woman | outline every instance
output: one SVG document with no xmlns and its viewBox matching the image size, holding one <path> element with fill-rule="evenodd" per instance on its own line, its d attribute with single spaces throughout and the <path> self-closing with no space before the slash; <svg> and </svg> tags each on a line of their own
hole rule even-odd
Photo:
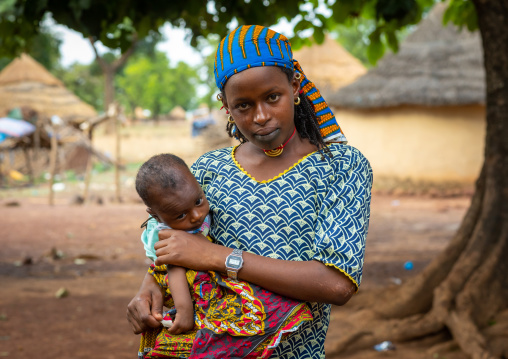
<svg viewBox="0 0 508 359">
<path fill-rule="evenodd" d="M 215 223 L 210 235 L 221 245 L 196 240 L 183 231 L 169 230 L 161 231 L 156 245 L 157 265 L 171 264 L 196 270 L 226 272 L 232 278 L 237 277 L 282 295 L 309 303 L 314 320 L 303 325 L 277 348 L 273 357 L 324 358 L 324 342 L 329 321 L 331 304 L 342 305 L 349 300 L 360 284 L 365 243 L 369 220 L 372 173 L 369 163 L 359 151 L 343 143 L 345 139 L 330 110 L 316 88 L 305 76 L 298 62 L 293 60 L 290 43 L 284 36 L 262 26 L 241 26 L 223 39 L 218 48 L 215 65 L 216 83 L 221 92 L 220 97 L 229 115 L 227 129 L 229 134 L 241 140 L 239 146 L 209 152 L 198 159 L 191 168 L 208 199 Z M 160 289 L 151 276 L 147 274 L 138 293 L 129 305 L 127 315 L 135 333 L 160 325 L 162 301 Z"/>
</svg>

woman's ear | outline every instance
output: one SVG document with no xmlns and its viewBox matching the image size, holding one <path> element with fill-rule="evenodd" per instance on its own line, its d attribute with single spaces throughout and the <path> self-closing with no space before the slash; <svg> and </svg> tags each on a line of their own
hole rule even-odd
<svg viewBox="0 0 508 359">
<path fill-rule="evenodd" d="M 150 207 L 146 208 L 147 213 L 150 215 L 159 222 L 161 222 L 159 218 L 155 212 L 150 208 L 148 208 Z"/>
<path fill-rule="evenodd" d="M 222 104 L 226 112 L 226 114 L 229 114 L 230 113 L 229 110 L 226 100 L 223 97 L 222 100 Z"/>
<path fill-rule="evenodd" d="M 293 91 L 294 98 L 296 98 L 299 96 L 300 88 L 300 79 L 297 79 L 295 75 L 296 75 L 296 72 L 291 83 Z"/>
</svg>

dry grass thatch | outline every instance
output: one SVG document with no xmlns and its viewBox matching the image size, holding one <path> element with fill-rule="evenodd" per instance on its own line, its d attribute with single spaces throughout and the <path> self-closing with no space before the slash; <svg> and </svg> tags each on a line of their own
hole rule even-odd
<svg viewBox="0 0 508 359">
<path fill-rule="evenodd" d="M 318 44 L 308 47 L 304 47 L 294 52 L 293 57 L 299 62 L 307 77 L 315 84 L 326 99 L 329 94 L 334 92 L 343 87 L 352 83 L 359 77 L 365 74 L 367 70 L 362 63 L 348 52 L 335 40 L 327 36 L 322 44 Z"/>
<path fill-rule="evenodd" d="M 14 60 L 5 68 L 0 73 L 0 116 L 5 116 L 10 109 L 17 107 L 23 107 L 27 106 L 37 111 L 39 115 L 48 116 L 57 115 L 71 122 L 78 123 L 96 115 L 95 109 L 82 101 L 65 87 L 60 81 L 51 74 L 41 65 L 24 53 L 21 57 Z"/>
<path fill-rule="evenodd" d="M 180 106 L 176 106 L 170 111 L 169 116 L 170 118 L 176 120 L 185 120 L 186 116 L 186 113 L 184 109 Z"/>
<path fill-rule="evenodd" d="M 481 44 L 479 34 L 468 32 L 466 28 L 461 31 L 453 25 L 443 26 L 441 20 L 447 4 L 437 4 L 416 30 L 405 40 L 397 54 L 388 54 L 372 69 L 354 83 L 339 90 L 327 99 L 333 106 L 349 108 L 374 108 L 404 105 L 422 105 L 427 106 L 481 104 L 485 104 L 485 77 Z"/>
</svg>

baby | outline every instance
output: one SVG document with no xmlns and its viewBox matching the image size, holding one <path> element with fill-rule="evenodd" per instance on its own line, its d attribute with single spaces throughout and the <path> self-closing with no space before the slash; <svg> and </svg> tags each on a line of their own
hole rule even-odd
<svg viewBox="0 0 508 359">
<path fill-rule="evenodd" d="M 136 189 L 143 201 L 147 206 L 147 211 L 158 223 L 157 229 L 160 230 L 169 228 L 186 231 L 190 233 L 207 236 L 210 226 L 210 219 L 208 202 L 201 188 L 183 160 L 173 154 L 162 154 L 153 157 L 141 166 L 136 179 Z M 176 315 L 173 323 L 166 315 L 162 323 L 166 326 L 171 334 L 181 334 L 194 328 L 194 311 L 186 276 L 186 268 L 172 266 L 167 269 L 167 283 L 173 299 L 176 311 Z M 153 245 L 159 238 L 152 238 L 145 245 L 146 255 L 154 261 L 156 257 Z"/>
<path fill-rule="evenodd" d="M 312 320 L 312 314 L 306 304 L 265 290 L 253 284 L 227 277 L 215 272 L 201 272 L 174 266 L 167 266 L 167 276 L 165 267 L 152 265 L 149 271 L 165 292 L 165 306 L 170 307 L 174 305 L 176 312 L 174 319 L 170 317 L 175 310 L 165 313 L 162 323 L 165 327 L 144 332 L 140 343 L 139 358 L 189 357 L 187 356 L 210 354 L 211 347 L 219 358 L 242 358 L 248 355 L 258 358 L 268 358 L 274 350 L 288 334 L 298 329 L 303 322 Z M 140 167 L 136 180 L 136 190 L 146 205 L 151 218 L 147 221 L 147 227 L 142 236 L 147 256 L 155 261 L 156 257 L 154 245 L 158 240 L 158 230 L 169 228 L 186 231 L 197 236 L 207 236 L 211 222 L 208 202 L 199 184 L 184 162 L 176 156 L 169 154 L 160 154 L 151 158 Z"/>
</svg>

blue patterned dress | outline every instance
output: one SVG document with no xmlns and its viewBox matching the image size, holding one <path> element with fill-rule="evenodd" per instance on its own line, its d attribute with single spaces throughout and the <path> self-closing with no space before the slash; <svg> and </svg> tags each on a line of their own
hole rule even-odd
<svg viewBox="0 0 508 359">
<path fill-rule="evenodd" d="M 299 261 L 317 260 L 346 274 L 358 286 L 361 280 L 366 236 L 369 222 L 372 179 L 372 172 L 369 162 L 356 148 L 332 142 L 329 146 L 334 158 L 325 155 L 324 161 L 320 152 L 311 153 L 283 173 L 268 181 L 257 181 L 242 169 L 233 156 L 235 148 L 225 148 L 206 153 L 195 162 L 191 169 L 204 191 L 209 202 L 213 221 L 210 234 L 218 243 L 231 248 L 237 248 L 260 255 L 279 259 Z M 315 320 L 303 324 L 300 329 L 279 346 L 272 358 L 324 358 L 324 343 L 330 316 L 331 304 L 309 303 Z"/>
</svg>

